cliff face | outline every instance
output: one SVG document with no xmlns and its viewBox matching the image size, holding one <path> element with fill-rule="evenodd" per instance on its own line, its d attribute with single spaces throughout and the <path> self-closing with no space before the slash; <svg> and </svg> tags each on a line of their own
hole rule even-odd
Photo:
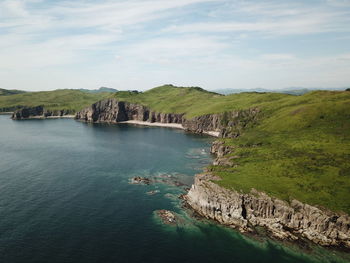
<svg viewBox="0 0 350 263">
<path fill-rule="evenodd" d="M 107 99 L 98 102 L 84 109 L 76 114 L 76 119 L 91 122 L 107 122 L 114 123 L 131 120 L 166 123 L 176 123 L 181 124 L 183 121 L 183 114 L 167 114 L 154 112 L 149 110 L 148 108 L 141 105 L 125 102 L 121 102 L 114 99 Z"/>
<path fill-rule="evenodd" d="M 222 224 L 236 228 L 242 231 L 253 231 L 255 226 L 261 226 L 266 228 L 273 236 L 284 239 L 284 238 L 297 239 L 301 236 L 321 245 L 326 246 L 342 246 L 350 249 L 350 216 L 343 214 L 339 214 L 325 210 L 293 200 L 289 203 L 278 199 L 272 198 L 263 193 L 253 190 L 249 193 L 242 193 L 224 188 L 213 182 L 220 179 L 208 174 L 200 174 L 195 176 L 195 181 L 185 198 L 188 203 L 193 209 L 206 218 L 212 219 Z M 212 151 L 218 154 L 216 162 L 220 162 L 229 149 L 218 142 L 212 146 Z"/>
<path fill-rule="evenodd" d="M 239 130 L 243 129 L 248 123 L 250 123 L 258 117 L 259 110 L 255 109 L 251 109 L 243 111 L 238 111 L 227 113 L 204 115 L 190 119 L 185 119 L 184 114 L 162 113 L 152 111 L 146 107 L 141 105 L 118 101 L 115 99 L 105 99 L 94 104 L 84 109 L 76 114 L 75 118 L 79 120 L 91 122 L 107 122 L 114 123 L 131 120 L 165 123 L 172 123 L 181 124 L 185 130 L 196 133 L 207 133 L 224 137 L 233 137 L 237 136 Z M 227 129 L 228 125 L 235 128 Z"/>
<path fill-rule="evenodd" d="M 26 107 L 17 110 L 13 113 L 11 118 L 15 120 L 33 118 L 38 118 L 57 117 L 61 117 L 67 115 L 71 113 L 67 110 L 47 110 L 42 106 L 38 106 L 34 107 Z"/>
</svg>

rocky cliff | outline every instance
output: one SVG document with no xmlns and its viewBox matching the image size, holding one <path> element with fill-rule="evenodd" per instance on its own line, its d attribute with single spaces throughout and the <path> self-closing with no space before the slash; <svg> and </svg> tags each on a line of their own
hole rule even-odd
<svg viewBox="0 0 350 263">
<path fill-rule="evenodd" d="M 37 106 L 35 107 L 25 107 L 17 110 L 13 113 L 11 118 L 15 120 L 25 119 L 34 118 L 43 118 L 58 117 L 62 117 L 67 115 L 72 114 L 72 112 L 68 110 L 47 110 L 42 106 Z"/>
<path fill-rule="evenodd" d="M 212 114 L 204 115 L 188 119 L 184 117 L 184 114 L 164 113 L 155 112 L 144 106 L 115 100 L 111 98 L 100 101 L 84 109 L 76 114 L 75 119 L 90 122 L 107 122 L 114 123 L 131 120 L 165 123 L 172 123 L 181 124 L 185 130 L 196 133 L 207 133 L 224 137 L 236 137 L 239 133 L 241 129 L 245 128 L 248 123 L 253 123 L 257 118 L 259 111 L 258 109 L 251 109 L 240 111 L 229 112 L 218 114 Z"/>
<path fill-rule="evenodd" d="M 34 107 L 25 107 L 17 110 L 13 113 L 11 118 L 15 120 L 33 118 L 41 118 L 56 117 L 60 117 L 71 114 L 72 113 L 68 110 L 47 110 L 42 106 L 38 106 Z"/>
<path fill-rule="evenodd" d="M 113 99 L 105 99 L 94 104 L 84 109 L 76 114 L 75 119 L 90 122 L 105 122 L 114 123 L 132 120 L 152 122 L 167 123 L 173 123 L 182 124 L 184 119 L 183 114 L 176 114 L 158 113 L 150 110 L 146 107 L 141 105 L 124 102 Z"/>
<path fill-rule="evenodd" d="M 350 218 L 348 215 L 335 213 L 293 200 L 290 202 L 283 201 L 269 196 L 264 193 L 253 190 L 249 193 L 243 193 L 221 187 L 214 181 L 221 180 L 213 176 L 209 173 L 196 175 L 194 183 L 185 198 L 187 202 L 193 209 L 206 218 L 212 219 L 222 224 L 244 231 L 253 231 L 256 226 L 264 227 L 274 236 L 283 239 L 287 238 L 295 240 L 300 237 L 304 237 L 314 242 L 324 246 L 333 246 L 344 247 L 350 250 Z M 225 161 L 225 155 L 233 150 L 219 142 L 215 142 L 212 148 L 212 152 L 217 154 L 218 158 L 215 160 L 214 165 Z"/>
</svg>

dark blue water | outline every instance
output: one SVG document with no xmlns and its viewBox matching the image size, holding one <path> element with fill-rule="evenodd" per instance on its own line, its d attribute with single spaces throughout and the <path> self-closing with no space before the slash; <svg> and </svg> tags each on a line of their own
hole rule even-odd
<svg viewBox="0 0 350 263">
<path fill-rule="evenodd" d="M 0 263 L 32 262 L 203 262 L 331 262 L 332 255 L 323 253 L 319 256 L 305 254 L 295 249 L 286 248 L 270 241 L 259 242 L 212 223 L 195 220 L 187 216 L 177 196 L 184 192 L 185 186 L 174 186 L 172 182 L 190 185 L 194 174 L 200 172 L 201 168 L 211 162 L 208 150 L 211 139 L 165 128 L 138 127 L 125 125 L 92 125 L 69 120 L 45 120 L 13 121 L 7 116 L 0 116 Z M 183 216 L 183 225 L 176 227 L 163 225 L 153 212 L 159 209 L 169 209 Z M 142 176 L 168 178 L 165 183 L 148 185 L 133 185 L 128 182 L 134 176 Z M 146 195 L 151 190 L 157 190 L 156 195 Z"/>
</svg>

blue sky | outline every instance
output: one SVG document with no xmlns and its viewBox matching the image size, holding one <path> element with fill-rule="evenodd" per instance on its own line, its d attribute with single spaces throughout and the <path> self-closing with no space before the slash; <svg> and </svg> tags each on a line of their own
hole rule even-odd
<svg viewBox="0 0 350 263">
<path fill-rule="evenodd" d="M 1 88 L 29 90 L 51 90 L 61 88 L 87 88 L 92 89 L 105 86 L 122 90 L 131 89 L 143 90 L 168 83 L 185 86 L 199 86 L 211 90 L 227 88 L 248 89 L 259 87 L 269 89 L 280 89 L 288 87 L 318 87 L 322 88 L 350 86 L 350 0 L 267 1 L 221 0 L 134 0 L 130 1 L 92 0 L 57 1 L 51 0 L 0 0 L 0 70 Z"/>
</svg>

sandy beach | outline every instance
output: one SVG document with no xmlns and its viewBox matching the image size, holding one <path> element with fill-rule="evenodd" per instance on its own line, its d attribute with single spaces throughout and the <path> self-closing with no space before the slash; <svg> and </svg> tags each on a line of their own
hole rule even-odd
<svg viewBox="0 0 350 263">
<path fill-rule="evenodd" d="M 184 128 L 182 125 L 182 124 L 169 123 L 165 123 L 153 122 L 154 123 L 143 121 L 130 120 L 128 121 L 118 122 L 120 123 L 124 123 L 140 125 L 148 126 L 165 127 L 181 129 L 185 129 Z M 206 131 L 202 133 L 205 134 L 215 137 L 219 137 L 219 132 L 213 131 Z"/>
<path fill-rule="evenodd" d="M 184 129 L 182 125 L 181 124 L 169 123 L 162 123 L 156 122 L 150 123 L 152 122 L 138 121 L 134 120 L 130 120 L 128 121 L 118 122 L 120 123 L 124 123 L 140 125 L 150 126 L 163 127 L 175 128 L 180 129 Z"/>
</svg>

